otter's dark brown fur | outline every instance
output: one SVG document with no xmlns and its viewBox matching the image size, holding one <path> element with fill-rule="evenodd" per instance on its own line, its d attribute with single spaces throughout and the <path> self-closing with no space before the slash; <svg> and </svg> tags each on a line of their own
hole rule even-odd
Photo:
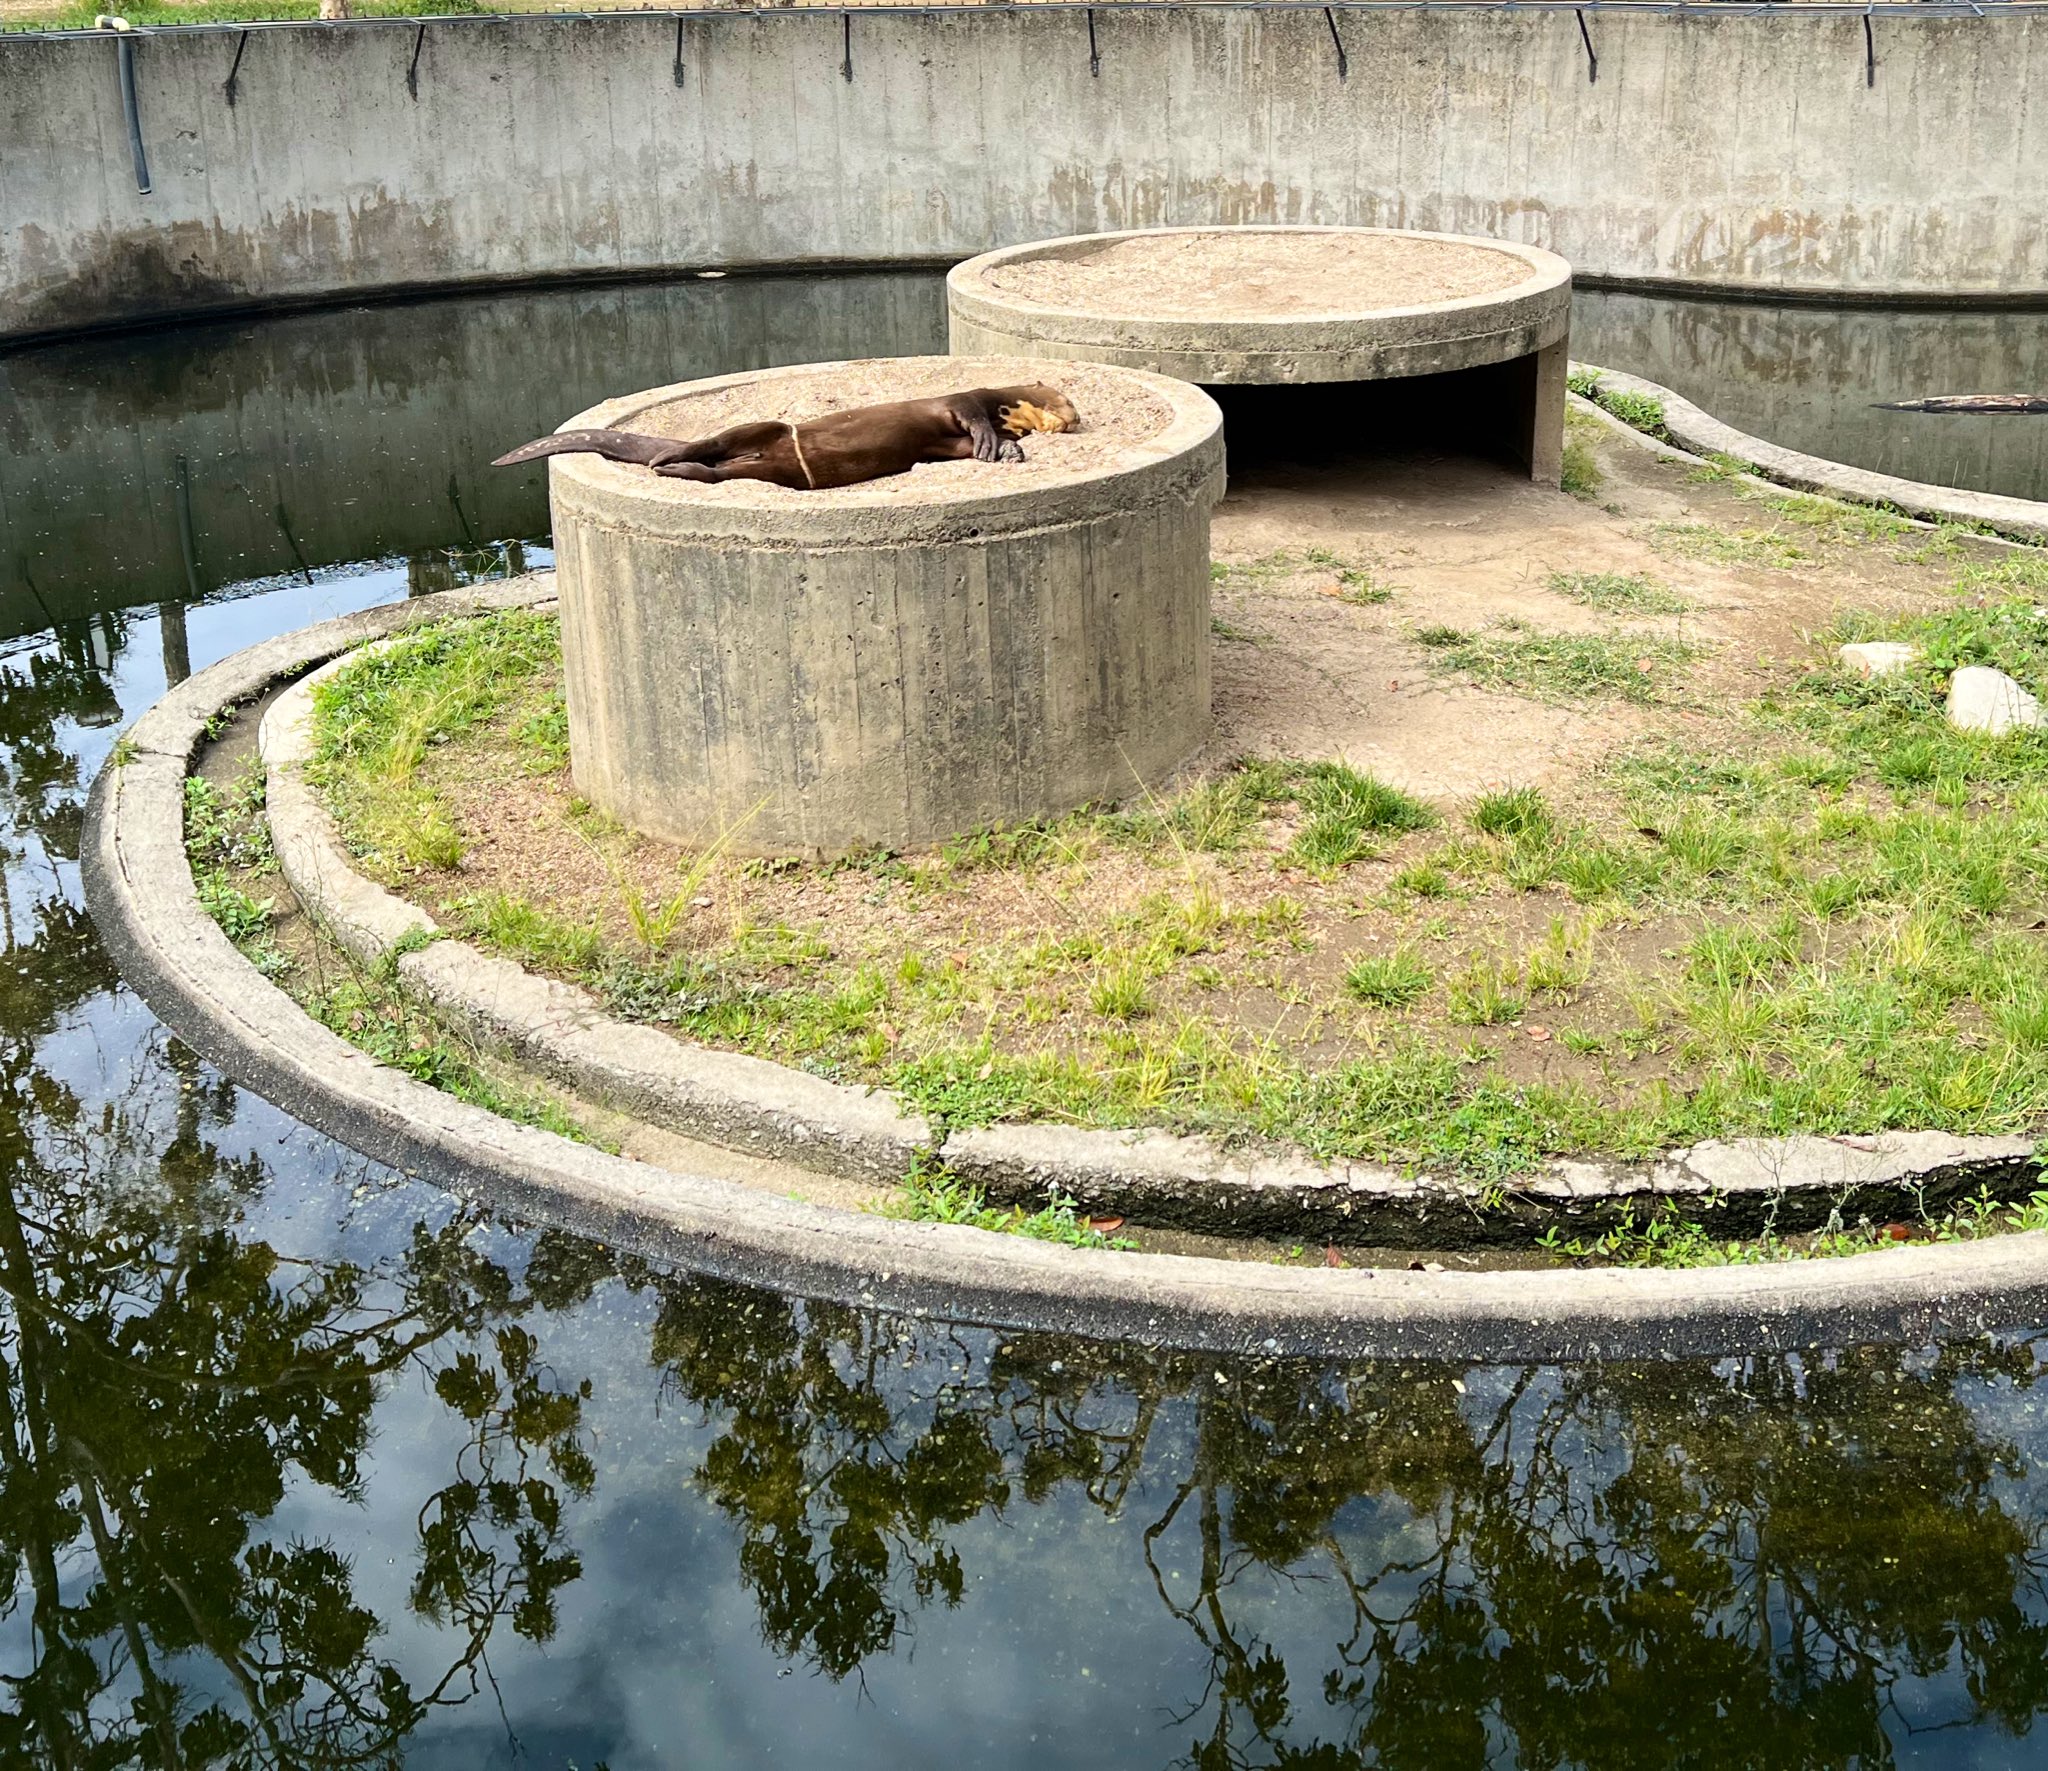
<svg viewBox="0 0 2048 1771">
<path fill-rule="evenodd" d="M 858 408 L 796 423 L 769 420 L 735 426 L 703 439 L 683 441 L 609 429 L 561 432 L 533 441 L 498 458 L 492 465 L 512 465 L 559 453 L 592 452 L 612 460 L 643 465 L 664 476 L 706 482 L 754 478 L 798 490 L 832 489 L 902 473 L 920 463 L 962 460 L 1017 462 L 1025 457 L 1017 439 L 1032 430 L 1061 431 L 1078 428 L 1078 413 L 1064 394 L 1045 384 L 970 390 L 930 398 Z"/>
</svg>

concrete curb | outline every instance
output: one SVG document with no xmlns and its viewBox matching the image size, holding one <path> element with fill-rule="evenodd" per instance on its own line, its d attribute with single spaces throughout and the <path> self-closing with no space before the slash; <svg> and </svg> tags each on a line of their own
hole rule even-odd
<svg viewBox="0 0 2048 1771">
<path fill-rule="evenodd" d="M 1703 1142 L 1649 1163 L 1558 1160 L 1491 1201 L 1478 1185 L 1356 1162 L 1318 1163 L 1301 1154 L 1235 1153 L 1203 1137 L 1046 1124 L 1000 1124 L 937 1135 L 926 1120 L 889 1091 L 847 1086 L 764 1060 L 692 1044 L 660 1030 L 610 1017 L 586 990 L 532 975 L 512 961 L 439 936 L 430 916 L 357 872 L 327 811 L 304 781 L 314 689 L 366 647 L 343 653 L 281 693 L 267 710 L 260 733 L 272 836 L 286 880 L 307 910 L 362 964 L 393 963 L 400 979 L 480 1044 L 511 1056 L 571 1090 L 694 1138 L 851 1178 L 897 1180 L 919 1153 L 930 1151 L 995 1202 L 1038 1205 L 1057 1193 L 1089 1212 L 1208 1233 L 1332 1238 L 1379 1247 L 1522 1247 L 1552 1223 L 1593 1229 L 1669 1199 L 1716 1199 L 1715 1228 L 1731 1235 L 1816 1228 L 1835 1214 L 1891 1217 L 2033 1169 L 2030 1140 L 1914 1133 L 1853 1140 L 1813 1137 Z M 547 579 L 535 579 L 531 603 L 545 603 Z"/>
<path fill-rule="evenodd" d="M 242 958 L 199 904 L 183 846 L 183 780 L 212 714 L 349 647 L 427 620 L 541 600 L 532 581 L 487 592 L 451 592 L 332 621 L 249 649 L 191 678 L 139 720 L 91 789 L 81 857 L 89 906 L 121 971 L 166 1023 L 210 1060 L 318 1129 L 437 1184 L 481 1190 L 509 1208 L 703 1272 L 865 1306 L 1003 1325 L 1271 1354 L 1543 1358 L 1675 1356 L 1967 1333 L 2037 1319 L 2048 1298 L 2048 1235 L 2032 1234 L 1802 1263 L 1668 1273 L 1637 1270 L 1459 1273 L 1299 1268 L 1066 1248 L 955 1227 L 912 1223 L 794 1202 L 711 1175 L 682 1173 L 600 1152 L 470 1106 L 373 1060 L 318 1024 Z"/>
<path fill-rule="evenodd" d="M 750 1153 L 782 1156 L 812 1169 L 860 1179 L 897 1179 L 934 1139 L 930 1126 L 886 1093 L 847 1086 L 753 1057 L 692 1045 L 651 1027 L 612 1019 L 583 989 L 532 975 L 513 961 L 446 939 L 426 913 L 357 872 L 331 817 L 303 776 L 311 752 L 310 721 L 315 688 L 367 648 L 354 648 L 296 682 L 272 702 L 259 729 L 272 837 L 284 877 L 306 910 L 360 963 L 392 963 L 398 977 L 481 1045 L 504 1052 L 554 1080 L 659 1125 Z M 551 583 L 538 577 L 528 602 L 537 606 L 550 599 Z"/>
<path fill-rule="evenodd" d="M 1573 375 L 1594 374 L 1605 387 L 1654 399 L 1663 409 L 1665 430 L 1681 452 L 1695 458 L 1716 454 L 1736 457 L 1754 465 L 1763 481 L 1780 488 L 1824 494 L 1850 503 L 1891 508 L 1929 523 L 1948 522 L 1987 526 L 2001 536 L 2034 544 L 2048 543 L 2048 503 L 1907 480 L 1803 454 L 1740 431 L 1711 416 L 1669 388 L 1626 373 L 1574 361 Z M 1604 417 L 1626 429 L 1635 429 L 1589 401 Z"/>
</svg>

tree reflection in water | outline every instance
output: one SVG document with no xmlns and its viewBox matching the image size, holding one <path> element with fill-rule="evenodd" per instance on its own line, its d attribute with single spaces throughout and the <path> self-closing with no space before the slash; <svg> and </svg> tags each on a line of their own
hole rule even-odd
<svg viewBox="0 0 2048 1771">
<path fill-rule="evenodd" d="M 523 1318 L 585 1298 L 610 1269 L 566 1237 L 539 1237 L 521 1283 L 472 1247 L 466 1219 L 417 1228 L 403 1256 L 375 1275 L 347 1262 L 302 1263 L 237 1230 L 238 1211 L 272 1179 L 254 1157 L 225 1155 L 212 1139 L 236 1115 L 236 1090 L 173 1042 L 92 1100 L 43 1065 L 43 1044 L 116 983 L 70 886 L 81 783 L 61 722 L 93 723 L 111 700 L 103 657 L 73 642 L 0 669 L 0 725 L 12 828 L 0 1013 L 0 1585 L 27 1652 L 8 1656 L 0 1761 L 61 1766 L 397 1765 L 407 1736 L 433 1707 L 467 1701 L 489 1675 L 488 1646 L 499 1623 L 535 1642 L 553 1633 L 555 1594 L 580 1571 L 563 1529 L 563 1505 L 596 1480 L 581 1426 L 582 1390 L 551 1372 Z M 376 1653 L 382 1621 L 354 1597 L 350 1559 L 329 1544 L 273 1541 L 257 1533 L 296 1482 L 356 1497 L 380 1391 L 403 1371 L 421 1371 L 465 1430 L 453 1470 L 417 1512 L 411 1606 L 448 1629 L 452 1658 L 430 1684 L 412 1683 Z"/>
<path fill-rule="evenodd" d="M 1077 1640 L 1114 1617 L 1131 1662 L 1107 1673 L 1138 1727 L 1129 1752 L 1070 1732 L 1013 1760 L 1420 1771 L 2017 1764 L 2048 1694 L 2041 1495 L 2030 1470 L 2038 1346 L 2010 1340 L 1704 1364 L 1514 1369 L 1228 1360 L 914 1322 L 659 1273 L 570 1236 L 491 1225 L 420 1188 L 393 1195 L 399 1229 L 324 1239 L 292 1229 L 333 1187 L 312 1138 L 252 1147 L 248 1103 L 159 1029 L 142 1036 L 76 898 L 82 759 L 103 748 L 131 617 L 106 617 L 0 669 L 0 1493 L 0 1763 L 70 1767 L 396 1766 L 477 1703 L 519 1755 L 523 1727 L 631 1743 L 634 1722 L 588 1709 L 561 1725 L 504 1665 L 579 1654 L 623 1688 L 649 1676 L 617 1629 L 642 1589 L 681 1588 L 706 1618 L 736 1581 L 769 1654 L 860 1691 L 889 1677 L 892 1700 L 965 1735 L 974 1699 L 911 1674 L 916 1637 L 1017 1627 L 1034 1604 Z M 687 1687 L 737 1683 L 760 1715 L 779 1686 L 749 1687 L 748 1650 L 708 1624 Z M 896 1762 L 889 1737 L 832 1714 L 839 1762 Z M 1051 1727 L 1067 1707 L 1053 1656 L 1030 1664 Z M 581 1570 L 600 1548 L 631 1585 L 605 1592 Z"/>
<path fill-rule="evenodd" d="M 1418 1366 L 1245 1364 L 1018 1337 L 996 1343 L 689 1282 L 667 1287 L 653 1349 L 677 1388 L 717 1424 L 698 1476 L 742 1531 L 740 1566 L 770 1644 L 840 1678 L 892 1647 L 913 1612 L 961 1602 L 964 1573 L 947 1528 L 1072 1486 L 1104 1513 L 1127 1516 L 1161 1604 L 1201 1646 L 1207 1681 L 1174 1716 L 1187 1765 L 1391 1768 L 1890 1765 L 1895 1737 L 1942 1726 L 2026 1733 L 2048 1694 L 2041 1517 L 2027 1506 L 2021 1450 L 1986 1433 L 1969 1400 L 1987 1385 L 2032 1386 L 2042 1367 L 2032 1346 L 1983 1341 L 1906 1356 L 1877 1350 L 1720 1364 L 1451 1372 Z M 1334 1594 L 1342 1627 L 1308 1666 L 1275 1644 L 1305 1589 L 1325 1618 Z M 1898 1701 L 1901 1680 L 1940 1680 L 1952 1703 L 1939 1716 Z"/>
</svg>

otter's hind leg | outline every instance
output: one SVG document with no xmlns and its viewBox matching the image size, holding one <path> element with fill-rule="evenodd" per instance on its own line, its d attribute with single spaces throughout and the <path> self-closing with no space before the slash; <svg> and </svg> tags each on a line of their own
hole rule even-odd
<svg viewBox="0 0 2048 1771">
<path fill-rule="evenodd" d="M 677 445 L 673 458 L 654 469 L 663 476 L 714 484 L 733 479 L 756 479 L 800 490 L 810 485 L 795 454 L 792 425 L 779 420 L 734 426 L 711 437 Z"/>
</svg>

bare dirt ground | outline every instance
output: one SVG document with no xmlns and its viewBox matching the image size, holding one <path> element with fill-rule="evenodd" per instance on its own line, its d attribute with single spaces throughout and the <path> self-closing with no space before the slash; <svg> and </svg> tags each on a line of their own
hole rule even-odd
<svg viewBox="0 0 2048 1771">
<path fill-rule="evenodd" d="M 1812 658 L 1811 635 L 1842 611 L 1926 606 L 1952 581 L 1961 558 L 1994 553 L 1968 537 L 1930 550 L 1924 531 L 1870 536 L 1762 501 L 1606 436 L 1597 441 L 1602 482 L 1591 497 L 1571 497 L 1470 457 L 1413 455 L 1300 464 L 1241 460 L 1215 520 L 1215 741 L 1161 800 L 1244 757 L 1341 761 L 1428 801 L 1447 821 L 1439 831 L 1394 837 L 1352 864 L 1321 874 L 1287 863 L 1300 808 L 1273 807 L 1246 851 L 1213 854 L 1118 840 L 1087 824 L 1057 840 L 1054 859 L 1022 867 L 932 856 L 840 867 L 711 868 L 679 909 L 673 951 L 724 952 L 771 985 L 831 990 L 866 963 L 891 974 L 906 954 L 960 974 L 960 995 L 944 1004 L 948 1035 L 1020 1044 L 1098 1033 L 1089 992 L 1107 960 L 1009 962 L 1004 958 L 1142 920 L 1162 897 L 1212 889 L 1231 917 L 1200 977 L 1184 965 L 1152 986 L 1152 1026 L 1196 1015 L 1283 1042 L 1302 1063 L 1340 1062 L 1408 1018 L 1347 1002 L 1342 977 L 1360 955 L 1407 948 L 1444 976 L 1488 953 L 1514 959 L 1581 912 L 1560 890 L 1390 895 L 1394 879 L 1457 832 L 1464 806 L 1488 790 L 1537 785 L 1568 815 L 1615 823 L 1620 806 L 1599 778 L 1603 762 L 1655 740 L 1734 746 L 1743 707 Z M 565 773 L 522 770 L 511 734 L 532 711 L 531 700 L 482 733 L 431 753 L 422 778 L 445 800 L 466 848 L 458 868 L 413 877 L 406 889 L 431 909 L 505 894 L 602 930 L 619 951 L 644 950 L 627 904 L 670 902 L 691 858 L 594 820 Z M 1698 650 L 1646 705 L 1610 698 L 1563 700 L 1476 686 L 1442 670 L 1416 634 L 1432 624 L 1482 632 L 1505 621 L 1548 633 L 1620 636 L 1624 649 L 1677 637 Z M 1547 1011 L 1460 1036 L 1493 1049 L 1508 1077 L 1552 1080 L 1586 1066 L 1549 1038 L 1552 1024 L 1603 1036 L 1633 1024 L 1636 992 L 1699 927 L 1679 914 L 1602 928 L 1601 962 L 1561 1016 Z M 1653 581 L 1687 603 L 1686 612 L 1652 617 L 1597 612 L 1551 588 L 1557 573 L 1624 575 Z M 918 1028 L 891 1007 L 877 1011 L 874 1062 L 918 1044 Z M 1635 1082 L 1663 1072 L 1652 1053 L 1600 1060 Z"/>
<path fill-rule="evenodd" d="M 1353 459 L 1320 466 L 1233 463 L 1231 491 L 1214 516 L 1213 552 L 1225 569 L 1213 605 L 1225 628 L 1251 637 L 1219 641 L 1215 663 L 1217 735 L 1209 756 L 1288 755 L 1345 761 L 1418 795 L 1464 799 L 1504 785 L 1548 785 L 1577 774 L 1624 742 L 1655 730 L 1694 736 L 1748 695 L 1845 607 L 1901 607 L 1953 577 L 1952 562 L 1913 563 L 1876 548 L 1830 544 L 1735 492 L 1611 441 L 1598 455 L 1605 478 L 1596 500 L 1567 497 L 1468 456 Z M 1641 631 L 1710 648 L 1672 705 L 1651 709 L 1606 702 L 1554 706 L 1433 675 L 1413 632 L 1428 622 L 1475 629 L 1507 618 L 1557 632 Z M 1639 575 L 1665 583 L 1694 607 L 1682 615 L 1618 622 L 1549 589 L 1553 573 Z M 1810 556 L 1787 567 L 1691 558 L 1675 528 L 1785 534 Z M 1346 604 L 1336 571 L 1312 567 L 1259 575 L 1254 562 L 1285 551 L 1300 559 L 1313 550 L 1364 566 L 1393 596 L 1375 607 Z"/>
</svg>

